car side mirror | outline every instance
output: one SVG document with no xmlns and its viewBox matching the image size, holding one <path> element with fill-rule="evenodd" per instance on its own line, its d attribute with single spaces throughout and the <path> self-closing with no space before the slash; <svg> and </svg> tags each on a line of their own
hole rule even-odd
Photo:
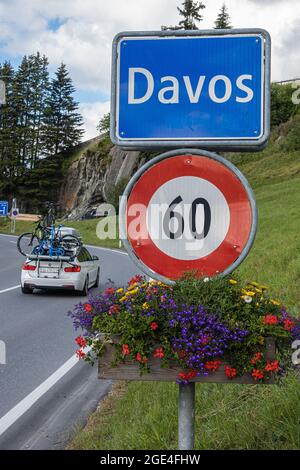
<svg viewBox="0 0 300 470">
<path fill-rule="evenodd" d="M 98 261 L 99 259 L 99 257 L 94 255 L 92 257 L 93 262 L 94 261 Z"/>
</svg>

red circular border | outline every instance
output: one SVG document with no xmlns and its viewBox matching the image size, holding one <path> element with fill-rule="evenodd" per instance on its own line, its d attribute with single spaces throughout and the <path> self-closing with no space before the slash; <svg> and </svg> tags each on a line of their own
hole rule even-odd
<svg viewBox="0 0 300 470">
<path fill-rule="evenodd" d="M 230 212 L 230 225 L 226 237 L 216 250 L 207 256 L 194 260 L 178 260 L 167 255 L 156 246 L 148 234 L 145 217 L 143 221 L 143 229 L 148 235 L 146 239 L 133 239 L 128 233 L 128 240 L 138 258 L 153 271 L 169 279 L 178 279 L 184 272 L 195 270 L 201 275 L 212 276 L 222 272 L 234 262 L 240 255 L 248 241 L 253 220 L 251 206 L 246 190 L 240 180 L 231 170 L 221 163 L 207 156 L 192 155 L 179 155 L 167 158 L 155 164 L 143 173 L 133 187 L 127 201 L 126 220 L 126 228 L 135 219 L 136 215 L 129 216 L 128 212 L 133 204 L 143 204 L 146 208 L 157 189 L 171 179 L 183 176 L 194 176 L 208 180 L 222 192 L 228 204 Z"/>
</svg>

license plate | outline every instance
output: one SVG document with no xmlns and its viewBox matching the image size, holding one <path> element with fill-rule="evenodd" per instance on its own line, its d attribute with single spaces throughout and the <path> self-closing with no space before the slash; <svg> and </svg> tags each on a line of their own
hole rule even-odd
<svg viewBox="0 0 300 470">
<path fill-rule="evenodd" d="M 40 268 L 40 273 L 58 273 L 58 272 L 57 268 L 46 267 L 44 268 Z"/>
</svg>

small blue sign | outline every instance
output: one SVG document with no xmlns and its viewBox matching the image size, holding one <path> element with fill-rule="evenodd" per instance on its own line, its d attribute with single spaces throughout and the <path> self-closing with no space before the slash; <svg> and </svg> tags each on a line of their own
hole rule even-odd
<svg viewBox="0 0 300 470">
<path fill-rule="evenodd" d="M 263 32 L 253 31 L 245 33 L 221 34 L 217 32 L 206 35 L 184 35 L 160 36 L 148 35 L 144 37 L 137 33 L 120 35 L 115 40 L 116 44 L 115 105 L 112 137 L 115 143 L 120 145 L 146 143 L 157 142 L 161 144 L 173 142 L 178 146 L 178 142 L 209 142 L 215 147 L 229 141 L 231 146 L 242 145 L 246 142 L 248 146 L 262 144 L 268 137 L 268 123 L 266 117 L 267 96 L 265 66 L 266 41 Z"/>
<path fill-rule="evenodd" d="M 7 216 L 8 214 L 8 201 L 0 201 L 0 216 Z"/>
</svg>

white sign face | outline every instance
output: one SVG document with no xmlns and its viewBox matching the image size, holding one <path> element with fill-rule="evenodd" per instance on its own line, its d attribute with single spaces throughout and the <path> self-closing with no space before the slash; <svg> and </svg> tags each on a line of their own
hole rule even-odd
<svg viewBox="0 0 300 470">
<path fill-rule="evenodd" d="M 217 249 L 226 237 L 230 223 L 230 212 L 228 204 L 223 194 L 215 185 L 204 179 L 192 176 L 182 176 L 170 180 L 158 188 L 152 197 L 148 206 L 146 219 L 148 232 L 154 244 L 164 253 L 172 258 L 180 260 L 196 260 L 207 256 Z"/>
</svg>

